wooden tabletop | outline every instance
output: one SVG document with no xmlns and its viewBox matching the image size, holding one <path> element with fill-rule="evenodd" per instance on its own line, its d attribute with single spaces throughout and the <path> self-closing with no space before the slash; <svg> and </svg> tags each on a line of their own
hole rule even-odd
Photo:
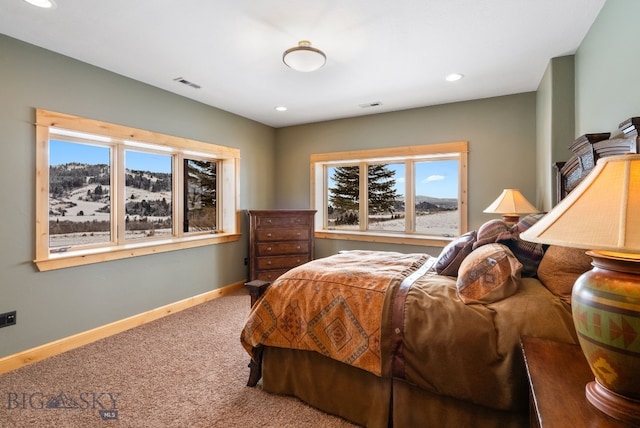
<svg viewBox="0 0 640 428">
<path fill-rule="evenodd" d="M 607 428 L 612 427 L 629 427 L 629 425 L 605 415 L 588 402 L 585 395 L 585 384 L 595 379 L 579 346 L 530 337 L 522 337 L 522 346 L 533 402 L 533 410 L 539 426 L 545 428 L 568 427 L 576 428 L 589 427 Z"/>
</svg>

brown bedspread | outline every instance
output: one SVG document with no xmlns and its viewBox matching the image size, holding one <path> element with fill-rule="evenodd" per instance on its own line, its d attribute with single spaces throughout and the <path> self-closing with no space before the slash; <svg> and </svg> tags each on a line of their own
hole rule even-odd
<svg viewBox="0 0 640 428">
<path fill-rule="evenodd" d="M 251 355 L 255 346 L 263 345 L 315 351 L 331 358 L 368 371 L 378 376 L 382 375 L 381 339 L 382 321 L 386 296 L 391 293 L 409 276 L 420 269 L 425 270 L 429 266 L 424 263 L 433 259 L 425 254 L 404 254 L 392 252 L 362 251 L 349 251 L 326 258 L 315 260 L 291 270 L 280 277 L 268 288 L 264 296 L 254 307 L 241 334 L 241 343 Z"/>
<path fill-rule="evenodd" d="M 430 392 L 504 410 L 523 410 L 527 404 L 527 382 L 519 344 L 521 335 L 547 338 L 568 343 L 577 343 L 569 306 L 550 293 L 538 279 L 524 278 L 513 296 L 491 304 L 464 304 L 457 296 L 455 278 L 421 272 L 435 260 L 426 255 L 380 252 L 354 251 L 316 260 L 293 270 L 276 280 L 253 309 L 241 335 L 242 344 L 251 355 L 253 348 L 262 345 L 315 351 L 334 359 L 387 378 L 399 378 Z"/>
</svg>

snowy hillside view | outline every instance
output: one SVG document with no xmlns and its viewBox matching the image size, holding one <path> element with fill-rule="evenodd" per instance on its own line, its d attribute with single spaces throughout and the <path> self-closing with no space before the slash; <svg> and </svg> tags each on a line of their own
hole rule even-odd
<svg viewBox="0 0 640 428">
<path fill-rule="evenodd" d="M 404 192 L 405 171 L 404 164 L 388 164 L 382 163 L 367 165 L 367 190 L 368 210 L 367 229 L 372 230 L 402 233 L 408 230 L 406 222 L 406 206 Z M 353 165 L 348 166 L 331 166 L 326 170 L 329 178 L 328 195 L 328 209 L 327 216 L 329 230 L 360 230 L 360 167 Z M 458 198 L 435 197 L 416 194 L 411 212 L 415 220 L 410 230 L 426 235 L 452 237 L 459 234 Z M 448 182 L 450 192 L 457 192 L 457 174 L 450 173 L 440 175 L 432 172 L 442 166 L 444 162 L 434 163 L 416 163 L 416 182 L 424 187 L 428 184 L 433 191 L 447 176 L 456 178 Z M 457 170 L 457 162 L 449 162 L 449 168 Z"/>
<path fill-rule="evenodd" d="M 415 220 L 415 228 L 416 232 L 434 236 L 452 237 L 459 235 L 459 220 L 458 201 L 455 199 L 441 199 L 424 196 L 417 196 Z M 397 232 L 401 232 L 405 231 L 405 212 L 402 204 L 398 203 L 398 209 L 392 214 L 370 214 L 368 226 L 370 230 Z M 345 230 L 358 230 L 359 224 L 336 224 L 336 218 L 340 217 L 336 214 L 329 215 L 330 229 Z"/>
<path fill-rule="evenodd" d="M 111 189 L 109 183 L 109 167 L 105 165 L 92 165 L 76 163 L 70 163 L 50 167 L 49 217 L 50 248 L 110 242 L 111 238 L 110 233 L 110 221 Z M 133 239 L 151 236 L 171 235 L 171 174 L 132 170 L 127 170 L 125 196 L 126 204 L 126 239 Z"/>
</svg>

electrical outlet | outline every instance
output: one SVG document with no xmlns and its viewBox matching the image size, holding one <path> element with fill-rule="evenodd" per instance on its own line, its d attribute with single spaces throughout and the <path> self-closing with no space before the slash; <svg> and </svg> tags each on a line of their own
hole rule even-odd
<svg viewBox="0 0 640 428">
<path fill-rule="evenodd" d="M 17 313 L 16 311 L 13 311 L 9 312 L 0 314 L 0 328 L 16 324 L 16 317 Z"/>
<path fill-rule="evenodd" d="M 248 259 L 246 256 L 244 259 L 244 265 L 247 266 L 248 264 Z"/>
</svg>

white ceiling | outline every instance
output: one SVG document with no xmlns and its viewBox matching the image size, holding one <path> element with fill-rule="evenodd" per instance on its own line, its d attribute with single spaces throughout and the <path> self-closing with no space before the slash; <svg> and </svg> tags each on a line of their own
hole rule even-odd
<svg viewBox="0 0 640 428">
<path fill-rule="evenodd" d="M 0 33 L 4 34 L 274 127 L 279 127 L 536 90 L 550 58 L 574 53 L 606 0 L 170 0 L 56 0 L 57 6 L 54 10 L 39 9 L 20 0 L 2 0 L 0 4 Z M 282 64 L 282 52 L 306 38 L 327 54 L 327 64 L 315 73 L 299 73 Z M 466 77 L 455 83 L 445 82 L 444 77 L 453 72 L 461 73 Z M 201 86 L 196 89 L 174 81 L 178 76 Z M 288 112 L 277 112 L 274 108 L 279 105 L 287 106 Z M 363 108 L 359 105 L 378 102 L 380 106 Z"/>
</svg>

